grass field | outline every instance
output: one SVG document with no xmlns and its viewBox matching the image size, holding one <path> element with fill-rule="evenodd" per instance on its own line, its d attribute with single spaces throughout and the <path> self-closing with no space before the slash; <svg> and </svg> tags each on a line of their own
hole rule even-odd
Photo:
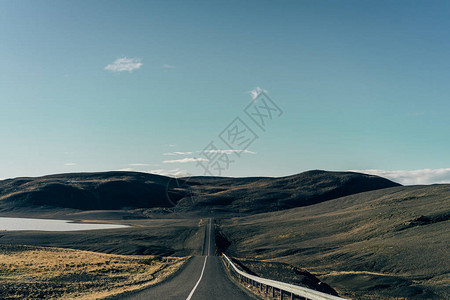
<svg viewBox="0 0 450 300">
<path fill-rule="evenodd" d="M 0 299 L 7 299 L 94 299 L 100 299 L 120 293 L 140 289 L 158 283 L 174 273 L 187 261 L 187 257 L 128 256 L 98 253 L 87 251 L 46 247 L 0 245 Z"/>
</svg>

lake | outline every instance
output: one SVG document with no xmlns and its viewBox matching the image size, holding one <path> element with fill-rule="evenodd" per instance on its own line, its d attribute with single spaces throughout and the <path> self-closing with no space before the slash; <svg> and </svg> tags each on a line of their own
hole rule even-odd
<svg viewBox="0 0 450 300">
<path fill-rule="evenodd" d="M 65 220 L 47 219 L 18 218 L 0 217 L 0 231 L 4 230 L 9 231 L 21 231 L 25 230 L 42 231 L 72 231 L 89 230 L 110 229 L 130 227 L 126 225 L 106 224 L 80 223 L 75 223 L 72 221 Z"/>
</svg>

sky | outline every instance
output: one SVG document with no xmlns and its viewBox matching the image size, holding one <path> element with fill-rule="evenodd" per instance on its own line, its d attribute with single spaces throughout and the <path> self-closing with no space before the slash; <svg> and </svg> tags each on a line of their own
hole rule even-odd
<svg viewBox="0 0 450 300">
<path fill-rule="evenodd" d="M 445 1 L 181 1 L 18 1 L 0 0 L 0 179 L 58 173 L 129 170 L 178 176 L 201 175 L 239 176 L 285 176 L 313 169 L 362 171 L 383 176 L 404 184 L 450 183 L 450 17 L 450 2 Z"/>
</svg>

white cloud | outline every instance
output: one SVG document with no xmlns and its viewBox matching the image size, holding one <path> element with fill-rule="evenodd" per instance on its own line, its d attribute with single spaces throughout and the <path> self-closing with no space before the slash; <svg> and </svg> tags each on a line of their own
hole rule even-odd
<svg viewBox="0 0 450 300">
<path fill-rule="evenodd" d="M 132 168 L 122 168 L 124 169 L 119 169 L 118 171 L 132 172 L 136 172 L 138 171 Z"/>
<path fill-rule="evenodd" d="M 408 170 L 396 170 L 392 171 L 378 170 L 353 170 L 353 171 L 362 173 L 384 177 L 396 182 L 406 185 L 438 184 L 450 183 L 450 168 L 442 168 L 440 169 L 430 169 Z"/>
<path fill-rule="evenodd" d="M 162 162 L 164 163 L 186 163 L 195 162 L 208 161 L 207 159 L 201 158 L 182 158 L 184 159 L 172 160 L 166 160 Z"/>
<path fill-rule="evenodd" d="M 219 149 L 215 150 L 207 150 L 191 152 L 167 152 L 162 154 L 166 156 L 185 155 L 191 155 L 195 153 L 217 153 L 224 154 L 222 153 L 228 154 L 237 153 L 242 154 L 240 153 L 251 154 L 256 154 L 256 152 L 251 151 L 247 150 L 243 150 L 225 149 Z"/>
<path fill-rule="evenodd" d="M 147 172 L 154 174 L 166 176 L 175 177 L 187 177 L 191 176 L 191 174 L 185 170 L 183 170 L 176 168 L 178 169 L 170 169 L 172 170 L 164 169 L 150 170 Z"/>
<path fill-rule="evenodd" d="M 192 152 L 166 152 L 168 153 L 164 153 L 162 154 L 168 156 L 179 155 L 190 155 L 194 153 Z"/>
<path fill-rule="evenodd" d="M 262 92 L 266 93 L 269 91 L 259 88 L 261 87 L 257 87 L 252 90 L 248 92 L 251 96 L 254 101 Z"/>
<path fill-rule="evenodd" d="M 74 166 L 77 164 L 75 163 L 66 163 L 63 165 L 68 166 Z"/>
<path fill-rule="evenodd" d="M 130 166 L 136 166 L 134 167 L 139 166 L 156 166 L 153 164 L 139 163 L 133 163 L 131 164 L 127 164 Z"/>
<path fill-rule="evenodd" d="M 112 64 L 109 64 L 103 69 L 108 70 L 114 72 L 118 72 L 127 71 L 131 72 L 136 69 L 139 69 L 143 64 L 140 58 L 131 58 L 123 57 L 115 60 Z"/>
<path fill-rule="evenodd" d="M 214 153 L 227 154 L 237 153 L 242 154 L 240 153 L 251 154 L 255 154 L 257 153 L 252 151 L 246 150 L 235 150 L 230 149 L 226 150 L 205 150 L 200 152 L 210 153 Z"/>
</svg>

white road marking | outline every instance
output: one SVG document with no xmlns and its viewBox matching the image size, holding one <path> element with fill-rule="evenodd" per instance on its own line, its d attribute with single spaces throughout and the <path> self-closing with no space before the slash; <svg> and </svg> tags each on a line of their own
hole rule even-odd
<svg viewBox="0 0 450 300">
<path fill-rule="evenodd" d="M 206 256 L 204 262 L 203 268 L 199 279 L 194 287 L 187 298 L 186 299 L 186 300 L 190 300 L 192 297 L 197 287 L 201 281 L 203 276 L 207 260 L 208 256 Z"/>
<path fill-rule="evenodd" d="M 208 229 L 207 231 L 208 237 L 207 250 L 203 266 L 200 277 L 196 284 L 190 293 L 186 300 L 190 300 L 192 297 L 195 291 L 202 279 L 206 265 L 207 259 L 210 253 L 210 245 L 211 227 L 211 218 L 210 221 L 208 225 Z"/>
</svg>

